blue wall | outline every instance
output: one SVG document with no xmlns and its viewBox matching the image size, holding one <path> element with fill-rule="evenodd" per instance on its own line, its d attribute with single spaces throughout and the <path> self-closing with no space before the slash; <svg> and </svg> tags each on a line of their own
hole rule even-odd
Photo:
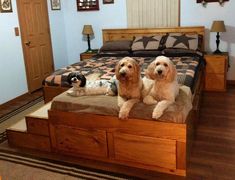
<svg viewBox="0 0 235 180">
<path fill-rule="evenodd" d="M 15 36 L 14 32 L 14 28 L 19 26 L 17 13 L 16 10 L 16 1 L 12 0 L 13 9 L 13 13 L 0 13 L 0 80 L 1 84 L 0 93 L 0 104 L 27 92 L 27 83 L 26 79 L 24 62 L 23 57 L 21 42 L 21 38 Z"/>
<path fill-rule="evenodd" d="M 16 0 L 12 0 L 13 9 L 13 13 L 0 13 L 0 79 L 1 83 L 0 94 L 0 104 L 8 101 L 16 97 L 28 92 L 25 68 L 22 49 L 21 42 L 21 37 L 19 36 L 16 37 L 14 33 L 14 27 L 19 27 L 18 17 L 17 12 L 16 4 Z M 49 17 L 50 21 L 53 52 L 55 67 L 56 68 L 62 67 L 68 64 L 65 32 L 64 17 L 64 8 L 60 11 L 51 11 L 50 0 L 48 0 Z M 64 0 L 61 1 L 63 8 Z"/>
<path fill-rule="evenodd" d="M 61 10 L 52 11 L 51 8 L 50 0 L 48 0 L 48 4 L 49 16 L 50 25 L 52 44 L 53 52 L 55 68 L 56 69 L 63 67 L 67 65 L 68 65 L 68 58 L 67 53 L 66 40 L 64 15 L 66 10 L 64 7 L 65 2 L 69 1 L 67 0 L 61 0 Z"/>
<path fill-rule="evenodd" d="M 66 11 L 65 16 L 66 35 L 67 43 L 67 49 L 69 62 L 70 64 L 79 61 L 80 57 L 80 53 L 85 51 L 88 45 L 86 39 L 83 38 L 82 31 L 84 24 L 91 24 L 93 28 L 95 37 L 91 41 L 91 48 L 93 49 L 101 47 L 102 43 L 102 28 L 126 28 L 127 24 L 126 19 L 126 0 L 115 0 L 115 4 L 103 4 L 101 0 L 99 0 L 100 11 L 94 11 L 78 12 L 77 9 L 75 0 L 74 1 L 68 0 L 70 1 L 66 1 L 65 6 Z"/>
<path fill-rule="evenodd" d="M 94 39 L 91 40 L 91 46 L 93 49 L 102 47 L 102 28 L 127 28 L 126 11 L 126 0 L 115 0 L 115 4 L 108 4 L 104 5 L 101 0 L 99 0 L 100 6 L 100 10 L 96 11 L 78 12 L 76 8 L 76 0 L 61 0 L 61 5 L 62 9 L 59 11 L 51 11 L 50 0 L 48 0 L 49 17 L 50 21 L 52 42 L 54 59 L 56 69 L 75 62 L 79 61 L 79 54 L 87 49 L 87 43 L 82 34 L 83 24 L 92 24 L 95 35 Z M 1 83 L 0 94 L 0 104 L 12 99 L 27 92 L 28 91 L 27 87 L 26 76 L 20 37 L 16 37 L 14 34 L 14 27 L 18 27 L 19 25 L 16 6 L 16 0 L 12 0 L 13 6 L 13 13 L 0 13 L 0 79 Z M 202 7 L 201 4 L 197 4 L 195 0 L 181 0 L 181 25 L 186 26 L 203 25 L 207 27 L 206 45 L 206 49 L 210 51 L 215 49 L 215 33 L 209 33 L 209 29 L 213 20 L 224 20 L 227 29 L 226 33 L 221 34 L 221 50 L 229 51 L 230 55 L 230 61 L 231 67 L 228 73 L 228 79 L 235 80 L 235 23 L 233 15 L 234 15 L 235 1 L 230 1 L 225 3 L 224 7 L 219 6 L 218 3 L 209 3 L 206 8 Z"/>
<path fill-rule="evenodd" d="M 225 3 L 223 7 L 220 6 L 219 3 L 208 3 L 206 7 L 204 7 L 200 4 L 199 4 L 194 0 L 181 0 L 181 25 L 184 26 L 202 25 L 206 27 L 206 51 L 214 51 L 216 48 L 216 33 L 210 33 L 210 29 L 213 21 L 216 20 L 224 20 L 227 32 L 221 33 L 220 50 L 229 52 L 229 59 L 231 67 L 230 68 L 227 75 L 228 75 L 227 79 L 231 80 L 235 80 L 235 22 L 234 17 L 235 1 L 231 0 Z"/>
</svg>

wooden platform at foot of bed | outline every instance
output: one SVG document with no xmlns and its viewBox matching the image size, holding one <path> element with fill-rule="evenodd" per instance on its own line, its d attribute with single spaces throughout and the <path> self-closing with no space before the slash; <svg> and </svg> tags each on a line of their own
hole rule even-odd
<svg viewBox="0 0 235 180">
<path fill-rule="evenodd" d="M 45 152 L 52 156 L 56 156 L 59 158 L 65 156 L 70 157 L 75 160 L 77 164 L 99 169 L 103 169 L 107 168 L 111 171 L 125 174 L 132 175 L 134 171 L 158 172 L 181 176 L 186 176 L 187 158 L 189 154 L 191 133 L 193 129 L 194 119 L 191 115 L 186 124 L 169 123 L 136 119 L 120 120 L 116 117 L 86 114 L 82 114 L 50 110 L 49 104 L 26 117 L 25 121 L 8 129 L 7 132 L 9 143 L 12 147 L 25 148 L 35 150 L 39 152 Z M 132 174 L 128 173 L 125 167 L 129 167 L 133 170 Z M 88 162 L 83 164 L 85 158 Z M 49 109 L 49 114 L 45 113 Z M 91 162 L 100 162 L 95 164 Z M 137 176 L 141 177 L 141 173 Z"/>
</svg>

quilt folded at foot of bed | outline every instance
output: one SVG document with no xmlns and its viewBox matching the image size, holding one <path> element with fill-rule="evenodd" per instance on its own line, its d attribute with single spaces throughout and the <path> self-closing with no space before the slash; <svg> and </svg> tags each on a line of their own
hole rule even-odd
<svg viewBox="0 0 235 180">
<path fill-rule="evenodd" d="M 56 110 L 68 112 L 83 113 L 95 114 L 100 115 L 114 116 L 118 117 L 119 109 L 117 102 L 117 96 L 106 96 L 102 95 L 96 96 L 88 96 L 74 97 L 67 95 L 67 92 L 64 93 L 54 98 L 52 102 L 51 109 Z M 167 108 L 164 113 L 158 120 L 161 121 L 168 122 L 181 123 L 185 123 L 188 114 L 192 108 L 191 96 L 192 97 L 190 89 L 184 85 L 180 89 L 179 94 L 176 99 L 176 102 Z M 155 105 L 146 105 L 142 103 L 137 103 L 133 108 L 130 113 L 129 118 L 152 120 L 152 113 Z"/>
</svg>

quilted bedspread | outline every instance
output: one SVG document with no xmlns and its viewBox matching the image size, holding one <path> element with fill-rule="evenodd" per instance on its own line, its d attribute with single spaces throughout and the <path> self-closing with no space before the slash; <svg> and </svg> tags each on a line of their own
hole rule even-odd
<svg viewBox="0 0 235 180">
<path fill-rule="evenodd" d="M 70 87 L 70 85 L 67 81 L 67 77 L 70 72 L 77 71 L 85 75 L 87 79 L 101 79 L 110 80 L 115 74 L 115 67 L 117 63 L 122 57 L 94 57 L 94 58 L 84 61 L 79 62 L 63 68 L 57 70 L 52 74 L 46 78 L 43 82 L 44 86 L 53 86 L 66 87 Z M 177 77 L 179 84 L 185 85 L 193 89 L 194 78 L 198 68 L 201 61 L 201 58 L 197 56 L 193 57 L 170 57 L 176 67 L 177 71 Z M 141 68 L 141 75 L 144 76 L 144 71 L 147 67 L 155 58 L 153 57 L 133 57 L 138 61 Z"/>
</svg>

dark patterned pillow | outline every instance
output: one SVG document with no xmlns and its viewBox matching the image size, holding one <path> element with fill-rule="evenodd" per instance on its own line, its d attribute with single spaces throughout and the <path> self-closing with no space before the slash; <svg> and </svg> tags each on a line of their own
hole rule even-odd
<svg viewBox="0 0 235 180">
<path fill-rule="evenodd" d="M 163 54 L 170 57 L 175 57 L 190 56 L 203 56 L 203 53 L 200 51 L 188 49 L 172 48 L 167 48 L 163 50 L 162 53 Z"/>
<path fill-rule="evenodd" d="M 130 51 L 131 49 L 131 47 L 132 41 L 128 40 L 122 40 L 118 41 L 111 41 L 104 43 L 104 45 L 100 48 L 100 52 L 107 51 Z"/>
<path fill-rule="evenodd" d="M 151 50 L 145 51 L 147 50 L 143 51 L 135 51 L 133 52 L 133 56 L 140 57 L 156 57 L 162 55 L 162 51 L 155 50 Z"/>
<path fill-rule="evenodd" d="M 130 51 L 101 51 L 97 54 L 104 56 L 130 56 L 130 54 L 131 56 Z"/>
<path fill-rule="evenodd" d="M 165 44 L 166 48 L 178 48 L 187 49 L 196 50 L 198 49 L 199 41 L 198 34 L 190 34 L 174 33 L 170 33 L 168 36 Z"/>
<path fill-rule="evenodd" d="M 159 35 L 155 36 L 140 36 L 134 37 L 134 40 L 131 47 L 132 51 L 136 51 L 151 50 L 159 50 L 161 47 L 161 43 L 160 43 L 163 36 L 164 35 Z"/>
</svg>

